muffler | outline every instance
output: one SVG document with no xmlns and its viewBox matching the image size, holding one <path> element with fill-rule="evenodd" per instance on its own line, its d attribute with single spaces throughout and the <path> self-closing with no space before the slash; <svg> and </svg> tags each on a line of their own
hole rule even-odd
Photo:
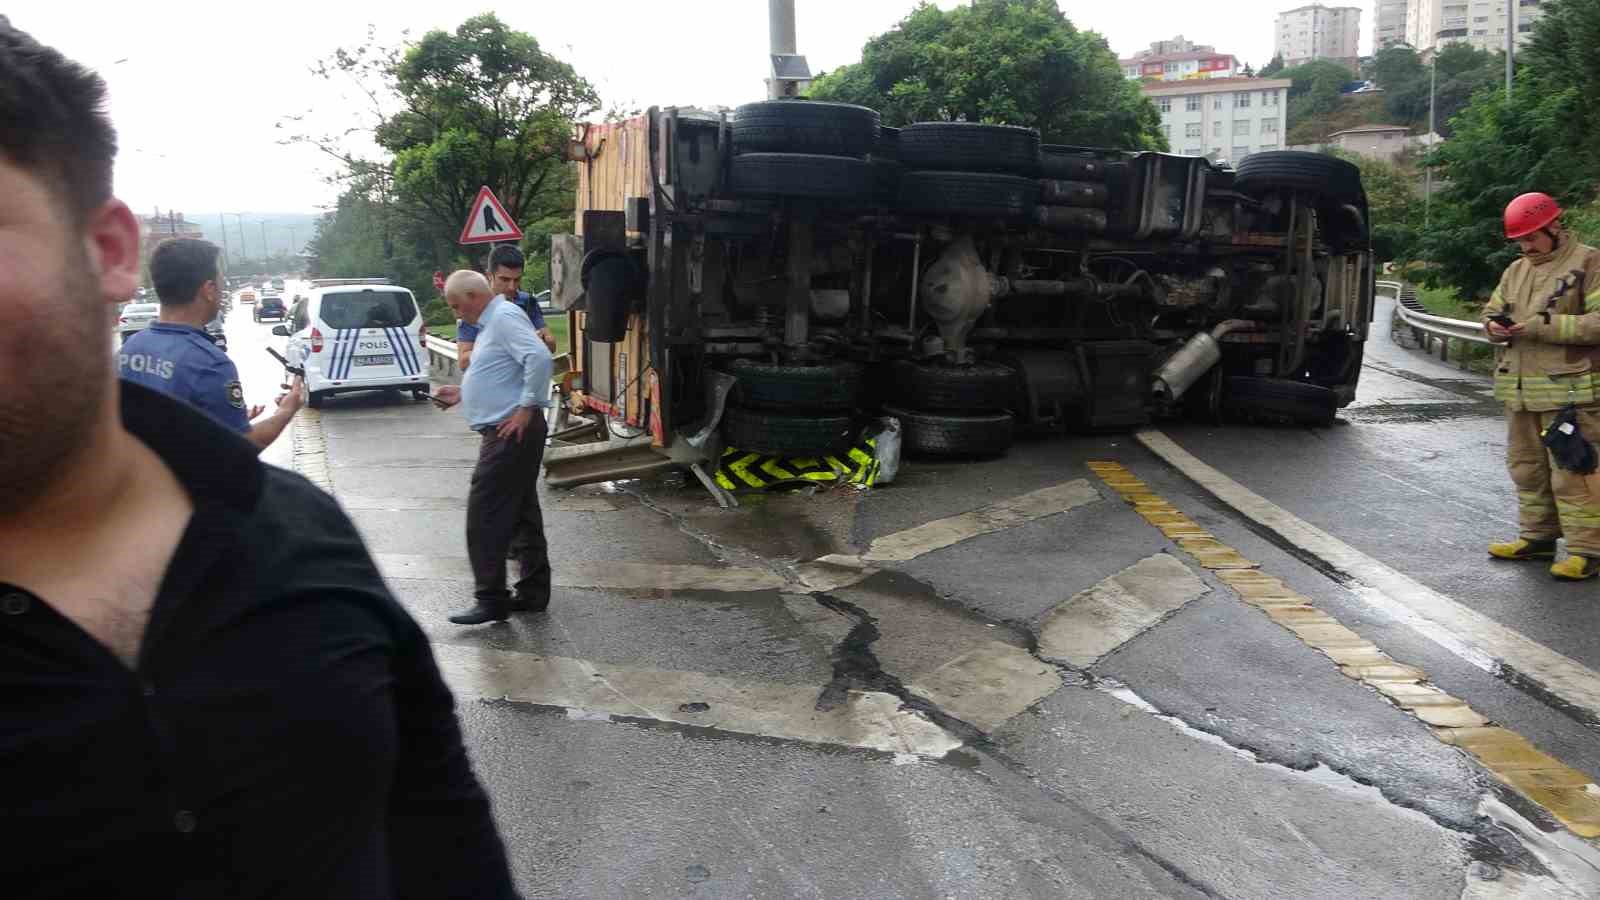
<svg viewBox="0 0 1600 900">
<path fill-rule="evenodd" d="M 1159 401 L 1170 403 L 1177 400 L 1202 376 L 1222 359 L 1219 340 L 1229 332 L 1253 327 L 1253 323 L 1241 320 L 1227 320 L 1217 325 L 1209 332 L 1200 332 L 1192 337 L 1157 370 L 1152 380 L 1151 391 Z"/>
</svg>

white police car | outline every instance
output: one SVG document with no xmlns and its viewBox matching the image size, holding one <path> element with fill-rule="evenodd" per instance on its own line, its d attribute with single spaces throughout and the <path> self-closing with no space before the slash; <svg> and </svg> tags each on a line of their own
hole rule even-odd
<svg viewBox="0 0 1600 900">
<path fill-rule="evenodd" d="M 313 279 L 311 291 L 289 309 L 288 324 L 273 327 L 272 334 L 289 337 L 286 355 L 291 364 L 304 366 L 309 406 L 319 409 L 327 396 L 347 392 L 377 390 L 408 390 L 419 400 L 429 395 L 425 323 L 412 292 L 381 279 Z"/>
</svg>

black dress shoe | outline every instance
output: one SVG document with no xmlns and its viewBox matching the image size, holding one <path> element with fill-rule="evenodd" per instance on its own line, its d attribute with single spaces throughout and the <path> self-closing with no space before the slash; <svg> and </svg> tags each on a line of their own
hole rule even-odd
<svg viewBox="0 0 1600 900">
<path fill-rule="evenodd" d="M 509 610 L 506 606 L 491 606 L 480 602 L 462 612 L 450 615 L 448 619 L 451 623 L 462 625 L 479 625 L 494 621 L 503 621 L 508 618 Z"/>
<path fill-rule="evenodd" d="M 538 601 L 515 595 L 509 603 L 509 612 L 524 612 L 537 613 L 546 611 L 550 601 L 548 597 Z"/>
</svg>

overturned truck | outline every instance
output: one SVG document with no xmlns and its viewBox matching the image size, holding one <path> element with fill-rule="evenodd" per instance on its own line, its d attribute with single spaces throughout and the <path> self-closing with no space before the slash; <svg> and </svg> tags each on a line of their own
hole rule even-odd
<svg viewBox="0 0 1600 900">
<path fill-rule="evenodd" d="M 636 457 L 620 467 L 595 464 L 556 478 L 577 481 L 649 469 L 648 442 L 662 467 L 729 447 L 799 457 L 848 446 L 869 416 L 894 416 L 908 453 L 978 457 L 1005 453 L 1018 429 L 1116 430 L 1168 416 L 1260 418 L 1323 425 L 1354 397 L 1373 305 L 1374 277 L 1366 197 L 1356 167 L 1327 155 L 1287 151 L 1257 153 L 1233 167 L 1199 157 L 1042 144 L 1031 128 L 937 121 L 886 128 L 871 108 L 797 100 L 751 103 L 728 114 L 667 107 L 627 121 L 584 127 L 570 149 L 579 163 L 577 233 L 553 238 L 552 301 L 571 313 L 576 387 L 585 406 L 642 432 L 614 449 Z"/>
</svg>

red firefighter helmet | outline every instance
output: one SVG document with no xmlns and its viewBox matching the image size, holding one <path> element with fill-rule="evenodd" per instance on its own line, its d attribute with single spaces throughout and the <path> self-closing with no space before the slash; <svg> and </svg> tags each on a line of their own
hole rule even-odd
<svg viewBox="0 0 1600 900">
<path fill-rule="evenodd" d="M 1518 196 L 1509 203 L 1504 212 L 1504 229 L 1507 239 L 1517 239 L 1542 229 L 1554 222 L 1562 214 L 1562 209 L 1552 197 L 1544 193 L 1530 192 Z"/>
</svg>

